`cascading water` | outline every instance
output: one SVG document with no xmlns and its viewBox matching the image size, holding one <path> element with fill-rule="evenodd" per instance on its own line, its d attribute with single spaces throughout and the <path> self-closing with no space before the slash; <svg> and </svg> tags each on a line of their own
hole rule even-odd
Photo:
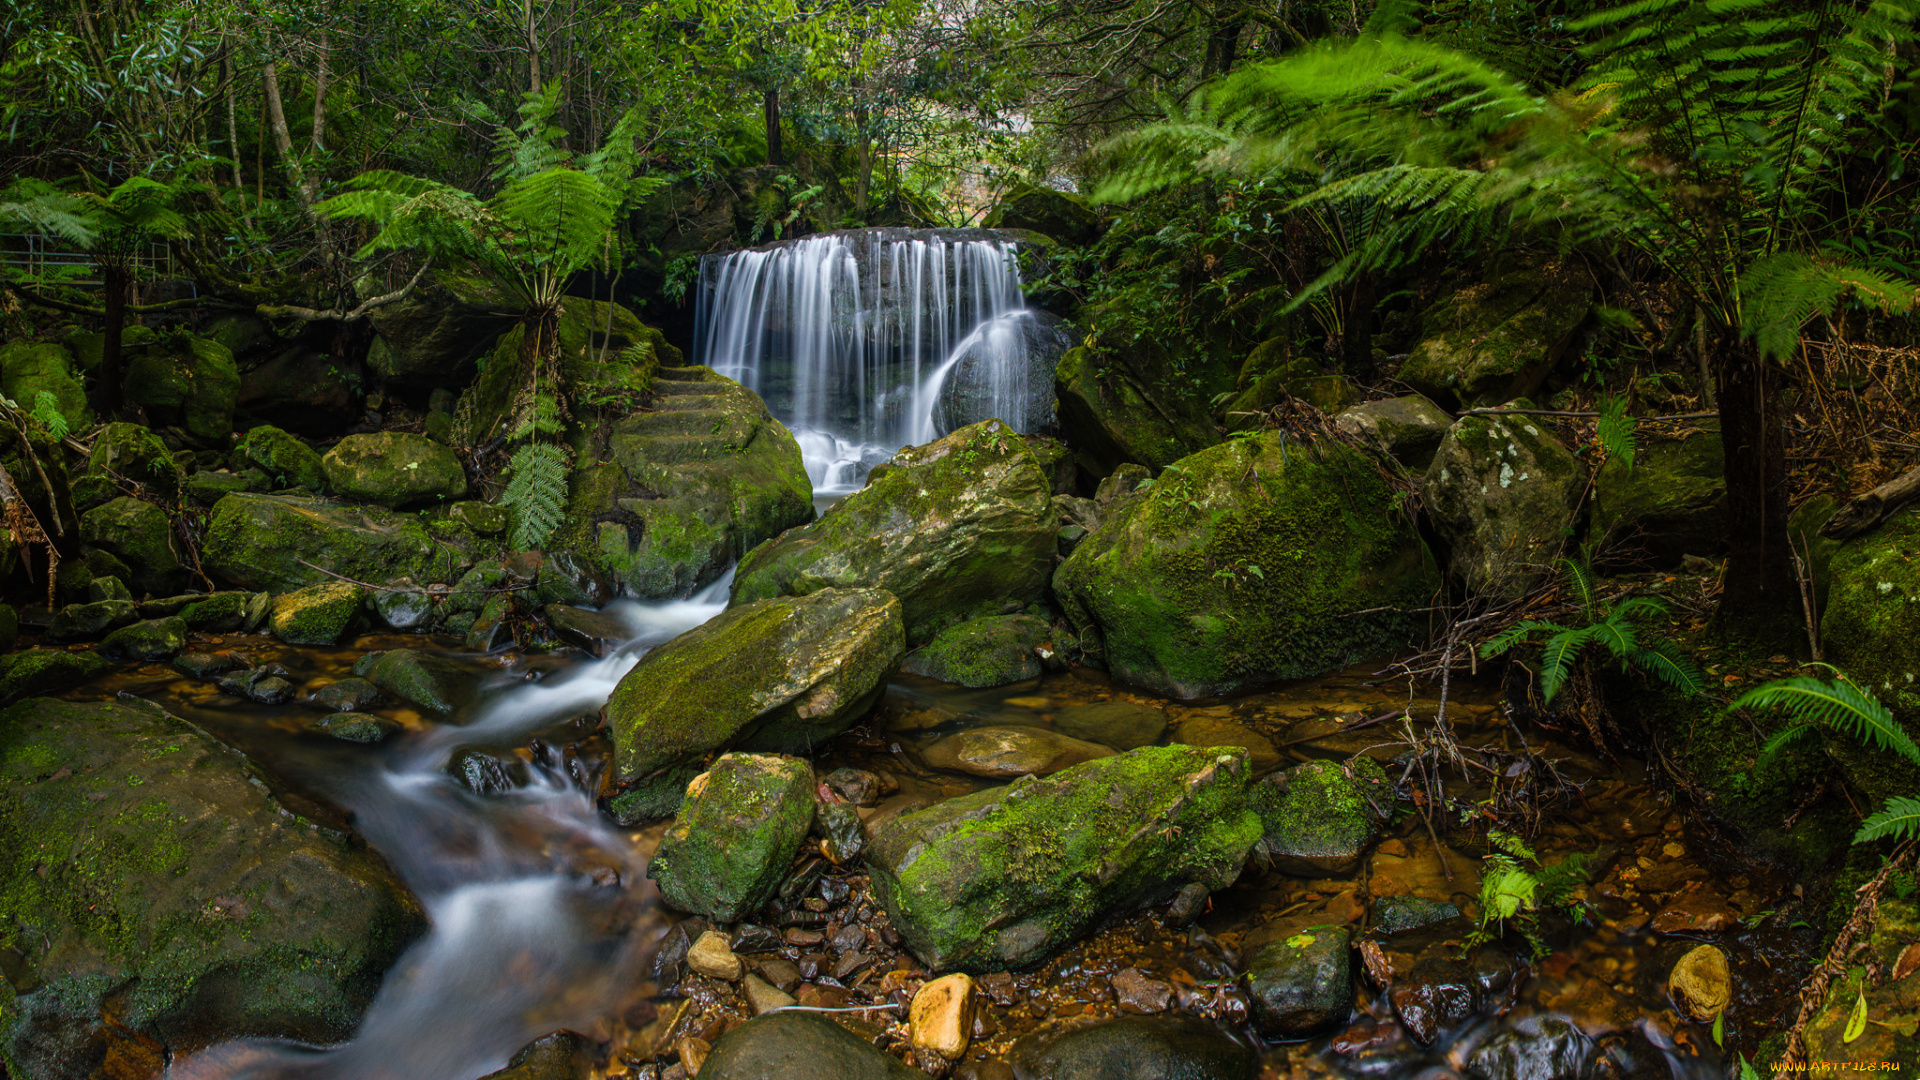
<svg viewBox="0 0 1920 1080">
<path fill-rule="evenodd" d="M 942 380 L 971 334 L 1000 317 L 1025 309 L 1014 242 L 983 230 L 870 229 L 829 234 L 711 257 L 702 262 L 694 355 L 703 363 L 757 391 L 799 440 L 813 487 L 823 494 L 845 493 L 860 485 L 867 471 L 902 447 L 937 438 L 934 408 Z M 1016 373 L 1002 379 L 1009 386 L 1022 380 Z"/>
</svg>

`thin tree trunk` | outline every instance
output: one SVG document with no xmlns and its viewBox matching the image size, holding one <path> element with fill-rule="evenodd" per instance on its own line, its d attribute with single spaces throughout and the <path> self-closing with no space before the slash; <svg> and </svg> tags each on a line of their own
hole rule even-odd
<svg viewBox="0 0 1920 1080">
<path fill-rule="evenodd" d="M 763 99 L 767 144 L 767 164 L 778 166 L 784 164 L 780 132 L 781 114 L 778 88 L 771 88 L 764 92 Z"/>
<path fill-rule="evenodd" d="M 276 63 L 270 58 L 263 67 L 263 86 L 270 131 L 294 194 L 310 218 L 314 217 L 313 206 L 316 201 L 317 191 L 301 165 L 293 145 L 283 105 Z"/>
<path fill-rule="evenodd" d="M 1788 501 L 1784 428 L 1779 400 L 1783 372 L 1775 365 L 1766 363 L 1741 344 L 1725 338 L 1715 348 L 1717 394 L 1723 442 L 1729 552 L 1717 620 L 1723 632 L 1778 650 L 1793 650 L 1803 645 L 1798 590 L 1787 529 Z"/>
<path fill-rule="evenodd" d="M 318 153 L 325 151 L 324 134 L 327 117 L 326 98 L 330 83 L 330 39 L 326 31 L 321 31 L 318 41 L 318 58 L 316 64 L 311 137 L 310 144 L 313 152 Z"/>
<path fill-rule="evenodd" d="M 1371 381 L 1374 371 L 1372 330 L 1376 300 L 1375 282 L 1371 274 L 1363 274 L 1353 282 L 1342 334 L 1342 362 L 1345 373 L 1362 382 Z"/>
<path fill-rule="evenodd" d="M 870 206 L 872 171 L 873 149 L 868 129 L 869 110 L 863 106 L 854 109 L 856 162 L 855 185 L 855 211 L 859 219 L 864 223 Z"/>
<path fill-rule="evenodd" d="M 121 406 L 122 362 L 122 339 L 126 318 L 128 294 L 131 286 L 131 276 L 126 268 L 114 261 L 101 263 L 105 292 L 103 299 L 104 319 L 102 355 L 96 384 L 95 407 L 103 420 L 113 420 L 118 414 Z"/>
<path fill-rule="evenodd" d="M 532 0 L 522 0 L 522 28 L 528 55 L 529 88 L 531 92 L 538 93 L 543 89 L 540 48 Z"/>
</svg>

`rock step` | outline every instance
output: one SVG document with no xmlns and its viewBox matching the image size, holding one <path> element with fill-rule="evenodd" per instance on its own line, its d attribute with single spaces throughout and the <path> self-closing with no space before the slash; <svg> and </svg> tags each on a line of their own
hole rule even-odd
<svg viewBox="0 0 1920 1080">
<path fill-rule="evenodd" d="M 726 384 L 710 381 L 710 369 L 697 366 L 663 367 L 657 369 L 654 377 L 655 389 L 661 392 L 720 392 Z"/>
<path fill-rule="evenodd" d="M 704 436 L 713 438 L 716 446 L 724 440 L 714 437 L 726 428 L 727 414 L 721 410 L 694 406 L 679 408 L 661 408 L 645 414 L 644 424 L 634 425 L 647 437 L 675 435 L 688 436 Z"/>
<path fill-rule="evenodd" d="M 714 438 L 703 430 L 698 434 L 675 433 L 663 431 L 657 433 L 650 431 L 645 436 L 631 436 L 621 442 L 635 456 L 644 455 L 644 459 L 656 465 L 680 467 L 710 463 L 717 464 L 724 463 L 723 455 L 732 454 L 721 439 Z"/>
<path fill-rule="evenodd" d="M 649 412 L 675 412 L 698 411 L 710 412 L 719 415 L 721 410 L 714 408 L 717 395 L 709 392 L 692 392 L 674 393 L 656 397 L 651 404 Z"/>
</svg>

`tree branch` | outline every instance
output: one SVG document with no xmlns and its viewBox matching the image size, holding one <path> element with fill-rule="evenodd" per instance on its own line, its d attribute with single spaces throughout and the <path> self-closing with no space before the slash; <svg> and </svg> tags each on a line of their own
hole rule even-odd
<svg viewBox="0 0 1920 1080">
<path fill-rule="evenodd" d="M 428 260 L 402 288 L 397 291 L 368 299 L 356 307 L 346 311 L 337 309 L 321 310 L 293 305 L 260 305 L 254 310 L 261 318 L 297 318 L 312 321 L 355 322 L 374 310 L 403 300 L 411 293 L 430 267 L 432 260 Z"/>
</svg>

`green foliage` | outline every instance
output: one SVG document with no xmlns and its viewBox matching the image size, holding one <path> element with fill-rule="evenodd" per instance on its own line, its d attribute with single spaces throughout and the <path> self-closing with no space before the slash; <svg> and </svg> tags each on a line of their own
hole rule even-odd
<svg viewBox="0 0 1920 1080">
<path fill-rule="evenodd" d="M 1546 635 L 1541 662 L 1542 703 L 1550 704 L 1573 675 L 1574 665 L 1595 646 L 1601 646 L 1625 668 L 1636 667 L 1690 696 L 1701 692 L 1705 684 L 1695 664 L 1674 643 L 1638 624 L 1637 619 L 1666 613 L 1666 606 L 1652 597 L 1633 597 L 1607 606 L 1596 601 L 1590 569 L 1571 559 L 1560 560 L 1567 585 L 1579 603 L 1585 619 L 1584 625 L 1571 626 L 1549 620 L 1524 620 L 1482 644 L 1481 657 L 1487 660 Z"/>
<path fill-rule="evenodd" d="M 1490 850 L 1484 861 L 1478 924 L 1465 943 L 1468 950 L 1493 939 L 1502 924 L 1513 924 L 1527 939 L 1537 957 L 1551 952 L 1541 936 L 1541 916 L 1549 910 L 1578 908 L 1579 902 L 1571 900 L 1573 892 L 1584 882 L 1592 856 L 1578 853 L 1550 866 L 1543 866 L 1535 852 L 1520 837 L 1494 829 L 1486 835 Z"/>
<path fill-rule="evenodd" d="M 1626 414 L 1626 398 L 1611 395 L 1602 399 L 1596 424 L 1596 439 L 1609 457 L 1621 460 L 1630 472 L 1633 468 L 1637 444 L 1635 419 Z"/>
<path fill-rule="evenodd" d="M 57 396 L 52 391 L 42 390 L 37 393 L 30 416 L 45 427 L 56 441 L 63 439 L 69 434 L 70 428 L 69 422 L 59 408 Z"/>
<path fill-rule="evenodd" d="M 510 540 L 516 550 L 537 550 L 565 520 L 565 505 L 567 493 L 567 453 L 560 447 L 546 442 L 528 442 L 517 449 L 511 459 L 509 481 L 499 503 L 512 512 L 514 522 Z"/>
<path fill-rule="evenodd" d="M 1797 722 L 1773 736 L 1762 747 L 1756 762 L 1756 771 L 1789 745 L 1832 729 L 1853 737 L 1870 748 L 1920 766 L 1920 749 L 1893 715 L 1871 692 L 1841 675 L 1829 681 L 1807 676 L 1775 680 L 1747 692 L 1731 704 L 1730 709 L 1783 709 Z M 1865 819 L 1853 842 L 1858 845 L 1889 836 L 1907 840 L 1920 835 L 1920 799 L 1891 796 L 1880 810 Z"/>
</svg>

